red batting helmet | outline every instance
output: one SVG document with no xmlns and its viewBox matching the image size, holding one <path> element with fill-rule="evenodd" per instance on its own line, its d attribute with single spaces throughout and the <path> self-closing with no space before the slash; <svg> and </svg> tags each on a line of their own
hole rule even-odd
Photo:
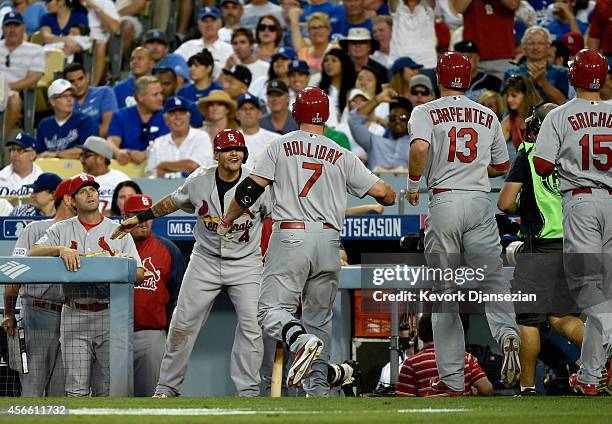
<svg viewBox="0 0 612 424">
<path fill-rule="evenodd" d="M 214 151 L 222 151 L 231 149 L 242 150 L 244 151 L 244 158 L 243 162 L 246 162 L 248 155 L 248 151 L 243 134 L 239 131 L 235 129 L 223 129 L 217 133 L 214 139 Z"/>
<path fill-rule="evenodd" d="M 466 90 L 469 88 L 471 79 L 471 64 L 468 58 L 462 54 L 457 52 L 446 52 L 439 58 L 437 66 L 437 75 L 438 83 L 444 87 L 449 89 Z"/>
<path fill-rule="evenodd" d="M 572 86 L 595 91 L 599 91 L 605 83 L 608 71 L 608 64 L 605 58 L 597 51 L 590 49 L 583 49 L 577 53 L 574 60 L 569 63 L 569 80 Z"/>
<path fill-rule="evenodd" d="M 322 125 L 329 119 L 329 99 L 326 93 L 318 87 L 306 87 L 299 91 L 294 102 L 292 114 L 295 121 L 298 124 L 304 123 Z"/>
</svg>

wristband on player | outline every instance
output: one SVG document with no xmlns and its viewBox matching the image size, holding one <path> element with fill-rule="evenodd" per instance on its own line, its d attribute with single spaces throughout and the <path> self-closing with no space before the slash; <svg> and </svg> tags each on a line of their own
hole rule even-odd
<svg viewBox="0 0 612 424">
<path fill-rule="evenodd" d="M 419 191 L 421 179 L 421 176 L 416 176 L 409 174 L 407 180 L 408 192 L 411 193 L 415 193 Z"/>
<path fill-rule="evenodd" d="M 140 223 L 142 223 L 156 218 L 151 208 L 148 209 L 137 214 L 136 217 Z"/>
</svg>

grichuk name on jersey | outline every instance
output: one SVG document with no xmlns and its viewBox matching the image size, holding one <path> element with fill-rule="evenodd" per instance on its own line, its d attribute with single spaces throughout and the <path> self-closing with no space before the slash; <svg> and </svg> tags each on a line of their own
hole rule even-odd
<svg viewBox="0 0 612 424">
<path fill-rule="evenodd" d="M 493 122 L 493 115 L 490 114 L 475 108 L 465 107 L 447 107 L 443 108 L 430 110 L 430 116 L 434 125 L 448 122 L 469 123 L 474 123 L 482 125 L 490 129 Z"/>
<path fill-rule="evenodd" d="M 570 115 L 567 119 L 573 130 L 576 131 L 583 128 L 597 127 L 608 128 L 612 128 L 612 114 L 604 112 L 596 112 L 593 111 L 589 112 L 580 112 L 574 115 Z"/>
<path fill-rule="evenodd" d="M 304 142 L 300 140 L 297 140 L 283 143 L 284 150 L 287 157 L 298 155 L 313 158 L 324 160 L 334 165 L 339 158 L 344 154 L 341 152 L 323 145 L 316 144 L 313 146 L 310 142 L 306 142 L 304 147 Z"/>
</svg>

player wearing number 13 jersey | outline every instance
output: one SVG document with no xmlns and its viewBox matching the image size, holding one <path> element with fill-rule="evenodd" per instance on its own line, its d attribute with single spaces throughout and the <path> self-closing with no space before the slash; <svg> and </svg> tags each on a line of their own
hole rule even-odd
<svg viewBox="0 0 612 424">
<path fill-rule="evenodd" d="M 418 205 L 420 176 L 425 172 L 429 194 L 429 209 L 425 231 L 425 252 L 428 265 L 435 268 L 452 269 L 465 265 L 471 268 L 484 270 L 485 279 L 479 283 L 482 292 L 500 295 L 509 294 L 509 287 L 503 275 L 500 240 L 491 202 L 488 196 L 490 189 L 489 176 L 503 175 L 509 168 L 508 154 L 499 121 L 490 110 L 467 98 L 464 94 L 470 83 L 470 61 L 460 53 L 446 53 L 438 60 L 437 71 L 442 98 L 414 108 L 409 123 L 411 145 L 409 163 L 408 199 L 412 205 Z M 432 319 L 434 340 L 436 347 L 436 360 L 440 378 L 432 387 L 436 390 L 459 396 L 464 392 L 464 336 L 456 302 L 434 303 Z M 502 348 L 504 359 L 501 379 L 509 386 L 519 381 L 520 366 L 518 355 L 519 342 L 518 331 L 512 304 L 508 302 L 487 302 L 485 305 L 491 333 Z M 434 281 L 434 293 L 455 293 L 459 287 L 452 281 Z"/>
<path fill-rule="evenodd" d="M 585 50 L 579 52 L 569 68 L 569 81 L 576 88 L 577 97 L 549 113 L 543 122 L 537 139 L 534 165 L 537 173 L 546 176 L 558 169 L 560 191 L 563 195 L 564 266 L 568 284 L 579 308 L 583 309 L 587 318 L 581 354 L 582 364 L 578 373 L 570 376 L 570 385 L 576 390 L 588 395 L 597 395 L 599 382 L 606 359 L 612 355 L 612 235 L 612 105 L 601 101 L 599 91 L 605 82 L 608 70 L 607 60 L 595 50 Z M 611 383 L 612 370 L 608 377 L 607 386 Z"/>
<path fill-rule="evenodd" d="M 395 193 L 390 186 L 370 172 L 356 156 L 323 135 L 324 125 L 329 115 L 329 98 L 320 88 L 308 87 L 298 92 L 293 108 L 293 117 L 300 126 L 300 130 L 289 133 L 276 140 L 259 156 L 254 172 L 237 187 L 235 196 L 217 232 L 227 237 L 234 233 L 235 221 L 264 191 L 269 184 L 274 204 L 272 208 L 273 231 L 266 256 L 259 305 L 258 319 L 267 336 L 285 343 L 296 356 L 288 372 L 287 385 L 296 387 L 302 384 L 302 380 L 309 376 L 304 385 L 305 392 L 312 396 L 328 396 L 330 389 L 327 379 L 327 363 L 330 357 L 332 308 L 337 291 L 340 268 L 339 249 L 340 245 L 339 234 L 343 224 L 348 192 L 360 198 L 369 195 L 385 206 L 395 202 Z M 301 298 L 302 304 L 302 320 L 294 318 Z"/>
</svg>

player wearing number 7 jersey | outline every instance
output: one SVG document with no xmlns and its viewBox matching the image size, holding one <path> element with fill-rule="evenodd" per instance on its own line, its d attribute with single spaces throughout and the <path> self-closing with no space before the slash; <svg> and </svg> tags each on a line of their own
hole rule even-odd
<svg viewBox="0 0 612 424">
<path fill-rule="evenodd" d="M 579 308 L 583 310 L 587 317 L 581 353 L 582 364 L 578 373 L 570 376 L 570 384 L 576 391 L 595 396 L 599 391 L 599 382 L 606 359 L 612 355 L 612 175 L 612 105 L 601 101 L 599 91 L 605 82 L 608 70 L 608 64 L 605 58 L 596 51 L 584 49 L 578 53 L 569 68 L 569 80 L 576 90 L 576 98 L 549 113 L 543 122 L 537 139 L 534 163 L 537 174 L 544 176 L 550 175 L 557 167 L 559 178 L 559 187 L 563 196 L 564 266 L 568 284 Z M 609 371 L 607 385 L 612 383 Z"/>
<path fill-rule="evenodd" d="M 287 384 L 294 387 L 301 385 L 303 380 L 310 375 L 303 386 L 307 394 L 313 396 L 328 396 L 330 389 L 327 379 L 327 362 L 330 358 L 332 307 L 337 292 L 340 267 L 339 246 L 339 232 L 342 228 L 348 192 L 358 197 L 372 196 L 382 205 L 394 205 L 396 195 L 389 185 L 371 173 L 356 156 L 324 136 L 324 124 L 329 116 L 329 98 L 320 88 L 308 87 L 298 92 L 293 108 L 293 117 L 300 126 L 300 130 L 289 133 L 274 141 L 259 157 L 254 172 L 237 187 L 235 197 L 225 215 L 219 233 L 231 236 L 234 231 L 236 219 L 258 199 L 268 184 L 274 201 L 272 209 L 273 231 L 266 257 L 259 304 L 259 322 L 268 336 L 285 343 L 296 356 L 288 372 Z M 294 318 L 301 298 L 302 320 Z"/>
<path fill-rule="evenodd" d="M 262 270 L 260 243 L 264 217 L 270 213 L 270 198 L 267 191 L 234 221 L 233 229 L 236 235 L 232 240 L 219 236 L 216 230 L 223 212 L 228 206 L 239 183 L 249 176 L 250 170 L 243 165 L 247 160 L 248 154 L 243 135 L 237 130 L 226 129 L 219 132 L 214 139 L 214 155 L 219 164 L 206 168 L 199 168 L 188 177 L 182 186 L 146 211 L 124 221 L 112 237 L 122 237 L 140 222 L 169 214 L 179 209 L 189 213 L 197 212 L 198 220 L 194 229 L 195 244 L 182 284 L 174 313 L 171 320 L 159 380 L 154 397 L 178 397 L 186 373 L 188 360 L 201 327 L 205 324 L 217 295 L 226 287 L 237 314 L 237 325 L 230 360 L 230 374 L 239 396 L 251 397 L 259 395 L 260 370 L 263 354 L 261 330 L 257 322 L 257 310 Z"/>
<path fill-rule="evenodd" d="M 428 265 L 435 268 L 452 269 L 465 265 L 484 271 L 485 279 L 478 284 L 483 292 L 504 295 L 509 293 L 509 286 L 503 275 L 500 240 L 491 202 L 488 196 L 490 189 L 489 176 L 503 175 L 509 168 L 508 154 L 499 121 L 490 110 L 467 98 L 464 94 L 470 83 L 471 67 L 469 60 L 458 52 L 442 54 L 436 67 L 442 98 L 414 108 L 409 123 L 409 130 L 411 143 L 409 163 L 408 199 L 412 205 L 418 205 L 421 174 L 425 173 L 429 192 L 429 210 L 425 231 L 425 252 Z M 432 386 L 435 390 L 460 397 L 464 391 L 464 334 L 456 303 L 443 303 L 434 304 L 432 319 L 437 366 L 440 378 Z M 508 387 L 519 381 L 520 367 L 518 351 L 519 347 L 518 329 L 512 304 L 508 302 L 487 302 L 485 305 L 491 333 L 501 346 L 504 357 L 502 368 L 502 379 Z M 455 293 L 459 287 L 454 282 L 434 281 L 434 293 Z"/>
</svg>

